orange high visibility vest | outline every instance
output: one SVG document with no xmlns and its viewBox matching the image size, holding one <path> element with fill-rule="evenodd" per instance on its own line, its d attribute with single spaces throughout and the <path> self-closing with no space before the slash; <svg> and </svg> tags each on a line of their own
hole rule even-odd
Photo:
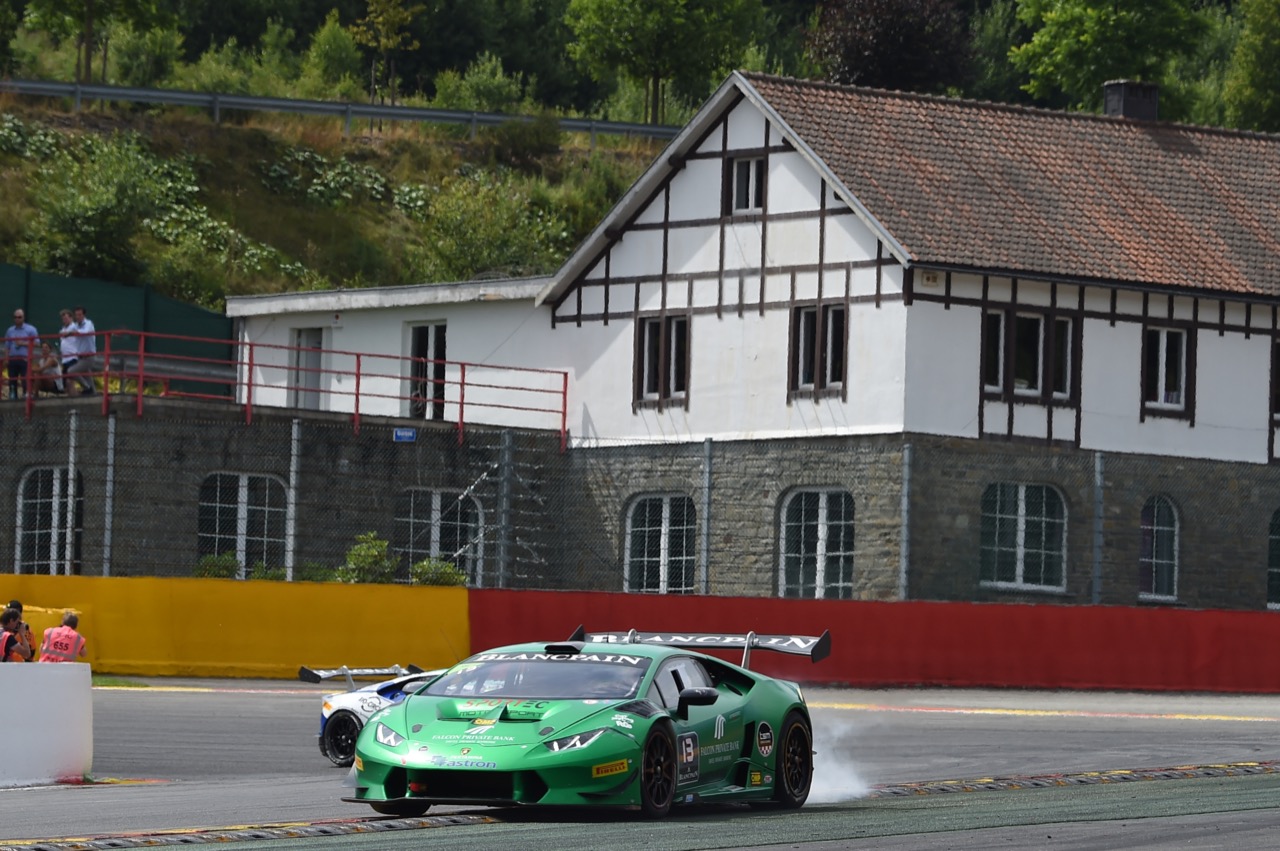
<svg viewBox="0 0 1280 851">
<path fill-rule="evenodd" d="M 39 661 L 44 662 L 69 662 L 76 661 L 85 643 L 85 639 L 73 628 L 66 625 L 47 628 L 44 632 Z"/>
</svg>

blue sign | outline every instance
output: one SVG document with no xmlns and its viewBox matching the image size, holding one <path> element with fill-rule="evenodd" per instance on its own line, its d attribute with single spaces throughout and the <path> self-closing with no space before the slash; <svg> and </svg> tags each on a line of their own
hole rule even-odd
<svg viewBox="0 0 1280 851">
<path fill-rule="evenodd" d="M 415 442 L 417 435 L 417 428 L 393 428 L 393 442 Z"/>
</svg>

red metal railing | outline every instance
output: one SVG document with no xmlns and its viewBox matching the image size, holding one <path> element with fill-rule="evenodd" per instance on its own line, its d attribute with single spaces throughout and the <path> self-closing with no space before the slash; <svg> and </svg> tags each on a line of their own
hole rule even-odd
<svg viewBox="0 0 1280 851">
<path fill-rule="evenodd" d="M 358 433 L 363 416 L 383 416 L 454 423 L 461 443 L 468 424 L 485 424 L 558 431 L 563 449 L 567 440 L 568 372 L 560 370 L 430 359 L 376 353 L 300 347 L 125 330 L 95 333 L 98 353 L 90 369 L 78 374 L 93 380 L 101 396 L 100 407 L 105 416 L 114 398 L 134 396 L 137 415 L 142 416 L 148 398 L 163 397 L 231 403 L 243 408 L 246 422 L 251 422 L 255 408 L 293 408 L 347 413 Z M 27 417 L 40 397 L 72 394 L 74 379 L 56 374 L 39 376 L 29 369 L 13 379 L 24 400 Z"/>
</svg>

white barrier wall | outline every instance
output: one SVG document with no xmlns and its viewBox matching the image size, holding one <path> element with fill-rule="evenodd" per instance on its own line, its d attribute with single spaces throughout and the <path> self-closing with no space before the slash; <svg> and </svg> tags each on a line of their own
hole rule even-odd
<svg viewBox="0 0 1280 851">
<path fill-rule="evenodd" d="M 0 668 L 0 730 L 5 730 L 3 756 L 0 760 L 0 787 L 47 784 L 65 780 L 79 781 L 88 776 L 92 768 L 93 746 L 92 732 L 93 722 L 90 665 L 83 663 L 1 663 Z"/>
</svg>

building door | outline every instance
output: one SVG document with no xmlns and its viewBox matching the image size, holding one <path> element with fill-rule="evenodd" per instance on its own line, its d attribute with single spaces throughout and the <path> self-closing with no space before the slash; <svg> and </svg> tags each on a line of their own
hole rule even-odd
<svg viewBox="0 0 1280 851">
<path fill-rule="evenodd" d="M 438 420 L 444 419 L 444 408 L 446 369 L 445 356 L 446 326 L 442 324 L 416 326 L 412 328 L 411 349 L 411 365 L 409 394 L 411 402 L 410 415 L 415 418 Z"/>
<path fill-rule="evenodd" d="M 290 406 L 308 410 L 321 410 L 320 395 L 322 380 L 323 328 L 300 328 L 294 330 L 292 361 L 292 368 L 290 372 Z"/>
</svg>

